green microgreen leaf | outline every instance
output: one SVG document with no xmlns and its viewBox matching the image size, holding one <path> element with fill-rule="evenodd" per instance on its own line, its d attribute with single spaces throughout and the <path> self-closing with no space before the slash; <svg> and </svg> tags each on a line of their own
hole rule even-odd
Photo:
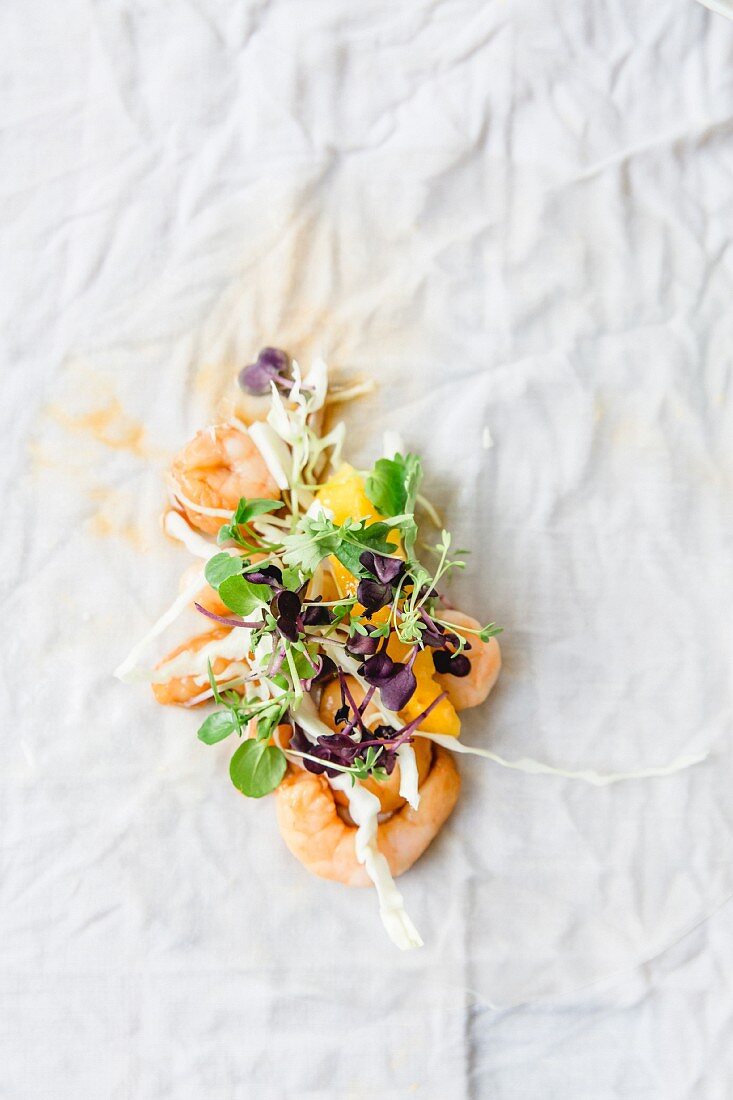
<svg viewBox="0 0 733 1100">
<path fill-rule="evenodd" d="M 286 567 L 282 572 L 283 587 L 291 591 L 295 591 L 299 590 L 307 579 L 298 567 Z"/>
<path fill-rule="evenodd" d="M 386 621 L 373 627 L 370 634 L 374 637 L 388 637 L 390 633 L 391 629 L 389 621 Z"/>
<path fill-rule="evenodd" d="M 243 525 L 249 522 L 258 516 L 279 510 L 283 506 L 282 501 L 264 498 L 255 498 L 251 500 L 241 497 L 235 511 L 232 522 L 237 525 Z"/>
<path fill-rule="evenodd" d="M 299 679 L 304 680 L 310 680 L 316 675 L 317 667 L 313 662 L 310 655 L 307 651 L 299 651 L 294 643 L 290 647 L 295 668 Z"/>
<path fill-rule="evenodd" d="M 207 669 L 209 682 L 214 699 L 217 703 L 221 703 L 221 698 L 219 694 L 218 687 L 213 671 L 211 660 L 207 659 Z"/>
<path fill-rule="evenodd" d="M 397 454 L 394 459 L 381 458 L 376 461 L 372 471 L 367 478 L 365 484 L 365 491 L 368 498 L 381 514 L 388 516 L 396 515 L 404 511 L 407 497 L 404 460 Z"/>
<path fill-rule="evenodd" d="M 383 554 L 391 554 L 397 549 L 396 544 L 390 543 L 386 537 L 391 531 L 390 525 L 380 521 L 369 525 L 363 520 L 348 519 L 339 527 L 323 515 L 312 517 L 305 515 L 300 521 L 296 532 L 283 538 L 284 552 L 282 556 L 285 564 L 300 571 L 310 577 L 324 558 L 333 554 L 357 578 L 365 573 L 359 561 L 360 554 L 367 549 Z"/>
<path fill-rule="evenodd" d="M 198 729 L 198 738 L 205 744 L 212 745 L 239 731 L 239 724 L 230 710 L 221 710 L 210 714 Z"/>
<path fill-rule="evenodd" d="M 241 573 L 246 561 L 240 557 L 232 556 L 224 552 L 217 554 L 206 563 L 205 572 L 205 577 L 208 584 L 216 589 L 228 578 Z"/>
<path fill-rule="evenodd" d="M 381 747 L 369 746 L 364 757 L 356 757 L 350 770 L 353 779 L 364 780 L 372 776 L 380 781 L 387 780 L 387 775 L 386 770 L 382 767 L 377 765 L 377 761 L 381 756 L 383 751 Z"/>
<path fill-rule="evenodd" d="M 340 531 L 341 539 L 334 552 L 339 561 L 357 578 L 365 575 L 366 571 L 360 561 L 360 556 L 366 549 L 384 555 L 392 555 L 397 548 L 396 544 L 389 541 L 387 537 L 392 529 L 387 523 L 377 522 L 368 525 L 360 524 L 348 526 L 343 525 Z"/>
<path fill-rule="evenodd" d="M 230 775 L 233 785 L 247 797 L 256 798 L 262 797 L 276 788 L 284 776 L 287 766 L 285 755 L 277 746 L 268 745 L 265 740 L 247 740 L 235 752 L 230 762 Z"/>
<path fill-rule="evenodd" d="M 260 515 L 278 510 L 283 507 L 282 502 L 264 498 L 255 498 L 251 500 L 241 497 L 230 522 L 222 525 L 217 535 L 217 542 L 221 545 L 229 541 L 235 541 L 240 545 L 252 549 L 258 549 L 243 538 L 239 527 L 245 527 L 253 519 Z"/>
<path fill-rule="evenodd" d="M 245 616 L 268 604 L 272 596 L 272 590 L 269 585 L 254 584 L 241 575 L 227 577 L 219 586 L 219 594 L 225 605 L 238 614 Z"/>
<path fill-rule="evenodd" d="M 397 454 L 392 458 L 381 458 L 376 461 L 373 470 L 366 479 L 365 490 L 367 496 L 381 514 L 388 516 L 396 516 L 402 513 L 414 513 L 421 473 L 421 464 L 419 458 L 412 454 L 403 455 Z"/>
</svg>

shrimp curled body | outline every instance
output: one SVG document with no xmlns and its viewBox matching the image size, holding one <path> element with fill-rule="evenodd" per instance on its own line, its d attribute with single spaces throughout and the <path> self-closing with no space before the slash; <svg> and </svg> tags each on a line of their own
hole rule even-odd
<svg viewBox="0 0 733 1100">
<path fill-rule="evenodd" d="M 176 705 L 181 706 L 198 705 L 191 702 L 206 692 L 208 677 L 203 669 L 199 674 L 189 674 L 175 675 L 163 682 L 153 682 L 151 686 L 157 702 L 163 705 Z M 230 630 L 221 627 L 206 633 L 196 636 L 178 646 L 161 661 L 155 668 L 160 669 L 179 658 L 194 655 L 206 647 L 230 637 Z M 225 680 L 232 665 L 231 659 L 215 656 L 212 662 L 212 671 L 218 682 Z"/>
<path fill-rule="evenodd" d="M 279 499 L 281 494 L 263 458 L 248 433 L 227 424 L 220 424 L 198 432 L 179 453 L 174 460 L 171 467 L 173 490 L 188 521 L 199 530 L 213 534 L 217 533 L 227 514 L 233 512 L 241 497 Z M 210 510 L 221 511 L 222 515 L 206 514 Z"/>
<path fill-rule="evenodd" d="M 351 886 L 368 886 L 373 885 L 364 868 L 357 860 L 355 845 L 356 826 L 346 824 L 339 815 L 333 791 L 324 776 L 294 769 L 275 791 L 278 824 L 285 843 L 294 856 L 313 874 Z M 460 791 L 460 776 L 450 754 L 436 745 L 432 767 L 420 789 L 421 801 L 417 812 L 406 804 L 378 827 L 377 843 L 394 877 L 401 875 L 422 855 L 452 812 Z"/>
</svg>

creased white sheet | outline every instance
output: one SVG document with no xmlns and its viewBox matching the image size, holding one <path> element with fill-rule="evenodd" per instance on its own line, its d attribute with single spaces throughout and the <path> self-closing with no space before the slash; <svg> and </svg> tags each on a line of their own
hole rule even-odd
<svg viewBox="0 0 733 1100">
<path fill-rule="evenodd" d="M 723 1097 L 730 1077 L 730 1007 L 721 995 L 733 958 L 722 909 L 709 943 L 701 924 L 733 891 L 731 775 L 733 474 L 731 171 L 733 26 L 696 4 L 425 0 L 405 5 L 337 0 L 90 5 L 32 0 L 2 8 L 0 320 L 3 334 L 3 558 L 5 641 L 0 680 L 0 1097 L 67 1098 L 499 1098 Z M 167 459 L 226 396 L 226 381 L 263 343 L 289 347 L 305 368 L 317 356 L 380 387 L 349 409 L 345 452 L 361 465 L 378 456 L 385 428 L 425 456 L 428 494 L 471 557 L 453 601 L 504 625 L 502 678 L 484 711 L 465 716 L 465 742 L 575 770 L 628 771 L 707 752 L 709 760 L 677 776 L 599 788 L 462 758 L 463 789 L 458 809 L 429 853 L 399 886 L 426 946 L 408 955 L 391 950 L 367 895 L 310 878 L 279 841 L 271 800 L 248 804 L 228 783 L 229 747 L 198 744 L 196 714 L 156 708 L 146 687 L 120 685 L 110 673 L 174 597 L 189 556 L 160 529 Z M 203 627 L 193 612 L 165 644 Z"/>
</svg>

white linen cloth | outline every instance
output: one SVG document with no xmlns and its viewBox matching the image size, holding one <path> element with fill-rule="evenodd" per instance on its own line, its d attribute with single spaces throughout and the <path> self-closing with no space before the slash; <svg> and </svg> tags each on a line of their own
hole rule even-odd
<svg viewBox="0 0 733 1100">
<path fill-rule="evenodd" d="M 733 802 L 730 798 L 733 408 L 731 379 L 733 26 L 693 3 L 414 0 L 413 4 L 215 0 L 59 4 L 32 0 L 2 7 L 2 287 L 5 625 L 0 754 L 0 1096 L 4 1098 L 419 1097 L 593 1100 L 729 1096 L 730 1007 Z M 464 741 L 565 767 L 615 771 L 661 765 L 686 752 L 710 753 L 707 761 L 675 777 L 598 788 L 460 758 L 465 789 L 438 843 L 400 885 L 426 948 L 401 955 L 386 941 L 373 896 L 310 878 L 280 842 L 271 799 L 247 803 L 228 783 L 229 746 L 197 743 L 195 714 L 155 707 L 148 691 L 114 682 L 110 671 L 172 598 L 188 558 L 159 532 L 164 469 L 175 448 L 208 419 L 230 376 L 265 343 L 378 380 L 378 393 L 347 409 L 348 454 L 363 465 L 378 455 L 382 429 L 396 429 L 426 461 L 426 488 L 471 559 L 453 594 L 463 608 L 504 624 L 502 680 L 484 711 L 465 716 Z"/>
</svg>

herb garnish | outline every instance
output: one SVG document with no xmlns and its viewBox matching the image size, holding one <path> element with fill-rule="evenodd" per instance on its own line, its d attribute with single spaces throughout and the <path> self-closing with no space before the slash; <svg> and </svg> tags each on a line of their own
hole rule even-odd
<svg viewBox="0 0 733 1100">
<path fill-rule="evenodd" d="M 366 494 L 383 519 L 350 519 L 337 525 L 324 511 L 294 515 L 291 529 L 276 538 L 270 526 L 266 543 L 251 524 L 281 507 L 281 502 L 263 499 L 241 500 L 231 518 L 219 531 L 218 543 L 226 549 L 212 557 L 205 568 L 205 578 L 234 616 L 231 620 L 204 611 L 220 621 L 249 630 L 251 680 L 220 692 L 210 669 L 211 691 L 220 709 L 205 718 L 198 738 L 211 745 L 233 734 L 244 739 L 231 758 L 230 773 L 235 787 L 250 797 L 260 797 L 277 786 L 286 771 L 288 751 L 311 770 L 348 771 L 353 781 L 371 776 L 382 778 L 392 772 L 399 746 L 412 740 L 413 731 L 443 696 L 437 696 L 418 718 L 396 730 L 383 725 L 370 732 L 363 713 L 376 690 L 386 711 L 398 714 L 410 701 L 418 684 L 412 667 L 421 649 L 431 648 L 436 671 L 461 677 L 470 673 L 470 642 L 437 613 L 438 586 L 452 570 L 465 568 L 459 552 L 451 556 L 451 536 L 444 529 L 435 548 L 437 566 L 430 572 L 413 553 L 418 531 L 415 511 L 422 466 L 415 454 L 378 459 L 365 481 Z M 359 706 L 350 695 L 342 671 L 342 730 L 329 736 L 308 734 L 299 723 L 298 705 L 317 678 L 334 675 L 333 657 L 341 650 L 356 666 L 369 691 Z M 329 557 L 338 561 L 353 578 L 353 592 L 330 604 L 305 597 L 311 580 Z M 284 720 L 293 727 L 292 742 L 285 752 L 271 740 L 274 729 Z M 409 648 L 407 657 L 397 662 L 386 651 L 392 635 Z M 493 622 L 476 632 L 483 641 L 501 631 Z M 266 563 L 252 559 L 265 551 Z M 256 736 L 246 738 L 252 726 Z"/>
</svg>

